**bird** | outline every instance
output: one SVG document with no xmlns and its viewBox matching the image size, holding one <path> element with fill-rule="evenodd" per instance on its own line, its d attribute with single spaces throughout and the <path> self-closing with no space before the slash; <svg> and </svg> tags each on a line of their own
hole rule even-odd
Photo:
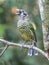
<svg viewBox="0 0 49 65">
<path fill-rule="evenodd" d="M 18 18 L 17 27 L 22 37 L 23 40 L 24 38 L 25 43 L 23 44 L 28 43 L 30 43 L 28 44 L 36 47 L 37 47 L 37 43 L 36 45 L 37 40 L 36 33 L 35 35 L 36 25 L 34 23 L 30 22 L 29 23 L 29 18 L 28 14 L 25 10 L 21 9 L 17 9 L 16 15 L 18 15 Z M 34 49 L 30 48 L 28 51 L 28 55 L 30 56 L 34 55 L 38 55 L 38 51 Z"/>
</svg>

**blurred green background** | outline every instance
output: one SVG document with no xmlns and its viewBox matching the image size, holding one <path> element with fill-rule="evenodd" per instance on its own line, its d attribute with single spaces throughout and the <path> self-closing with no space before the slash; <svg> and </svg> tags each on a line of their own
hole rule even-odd
<svg viewBox="0 0 49 65">
<path fill-rule="evenodd" d="M 40 49 L 44 50 L 43 42 L 42 27 L 42 22 L 40 16 L 38 2 L 38 0 L 0 0 L 0 38 L 2 38 L 11 42 L 19 42 L 17 43 L 21 42 L 19 43 L 23 42 L 19 33 L 17 29 L 17 23 L 18 19 L 17 21 L 17 16 L 14 17 L 13 15 L 12 17 L 11 10 L 14 6 L 15 7 L 26 10 L 28 12 L 30 19 L 30 21 L 35 22 L 35 23 L 37 27 L 36 33 L 38 42 L 37 41 L 37 45 Z M 49 65 L 49 61 L 42 55 L 41 56 L 40 52 L 38 56 L 33 56 L 31 57 L 27 55 L 27 49 L 19 48 L 21 47 L 17 47 L 11 46 L 13 47 L 10 46 L 6 51 L 2 57 L 0 57 L 0 65 Z"/>
</svg>

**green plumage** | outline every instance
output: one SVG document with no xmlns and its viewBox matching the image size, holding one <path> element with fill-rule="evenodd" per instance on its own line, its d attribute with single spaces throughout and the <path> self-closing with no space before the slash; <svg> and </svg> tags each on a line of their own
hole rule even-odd
<svg viewBox="0 0 49 65">
<path fill-rule="evenodd" d="M 18 28 L 21 34 L 23 39 L 27 41 L 32 42 L 33 40 L 36 41 L 36 38 L 35 31 L 32 24 L 28 22 L 29 23 L 25 22 L 24 21 L 23 25 L 19 26 Z"/>
</svg>

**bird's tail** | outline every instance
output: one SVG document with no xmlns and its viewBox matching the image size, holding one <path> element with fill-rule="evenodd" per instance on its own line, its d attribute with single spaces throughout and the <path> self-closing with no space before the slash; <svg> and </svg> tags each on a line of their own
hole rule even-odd
<svg viewBox="0 0 49 65">
<path fill-rule="evenodd" d="M 38 51 L 34 49 L 30 48 L 28 52 L 29 57 L 30 56 L 34 55 L 38 55 Z M 37 47 L 36 42 L 32 42 L 32 45 Z"/>
</svg>

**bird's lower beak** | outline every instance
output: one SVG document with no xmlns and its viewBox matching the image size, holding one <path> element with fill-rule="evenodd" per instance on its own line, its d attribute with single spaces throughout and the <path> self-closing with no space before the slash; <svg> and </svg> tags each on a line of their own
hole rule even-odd
<svg viewBox="0 0 49 65">
<path fill-rule="evenodd" d="M 21 9 L 19 9 L 15 7 L 13 7 L 12 10 L 12 14 L 18 15 L 20 10 Z"/>
</svg>

